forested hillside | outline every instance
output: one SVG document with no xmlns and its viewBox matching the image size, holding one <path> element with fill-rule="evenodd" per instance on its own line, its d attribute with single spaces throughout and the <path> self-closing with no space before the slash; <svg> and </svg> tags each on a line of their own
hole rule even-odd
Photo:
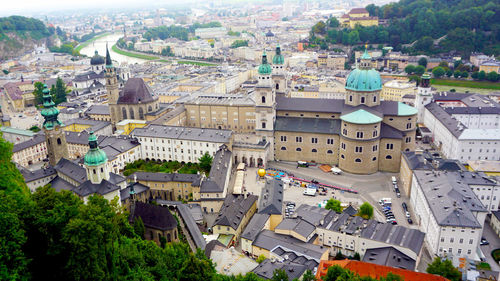
<svg viewBox="0 0 500 281">
<path fill-rule="evenodd" d="M 49 30 L 40 20 L 19 16 L 12 16 L 0 18 L 0 59 L 5 59 L 17 56 L 33 48 L 34 44 L 42 42 L 52 34 L 55 30 Z"/>
<path fill-rule="evenodd" d="M 362 27 L 358 26 L 353 30 L 339 28 L 336 18 L 325 23 L 318 23 L 311 32 L 311 39 L 313 43 L 322 44 L 326 47 L 325 43 L 333 44 L 338 43 L 349 45 L 366 43 L 375 44 L 388 44 L 398 50 L 403 50 L 413 53 L 435 54 L 455 50 L 462 54 L 467 55 L 474 51 L 481 51 L 487 54 L 500 54 L 500 2 L 485 0 L 402 0 L 398 2 L 385 5 L 380 7 L 372 4 L 366 7 L 371 16 L 377 16 L 381 19 L 387 20 L 387 26 Z"/>
</svg>

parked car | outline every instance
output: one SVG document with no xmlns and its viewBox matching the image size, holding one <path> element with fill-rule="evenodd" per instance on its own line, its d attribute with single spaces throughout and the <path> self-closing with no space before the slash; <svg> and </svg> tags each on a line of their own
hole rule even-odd
<svg viewBox="0 0 500 281">
<path fill-rule="evenodd" d="M 405 214 L 407 218 L 410 218 L 411 216 L 408 210 L 407 212 L 406 210 Z"/>
<path fill-rule="evenodd" d="M 342 170 L 337 167 L 332 167 L 331 170 L 332 173 L 338 175 L 342 173 Z"/>
<path fill-rule="evenodd" d="M 483 245 L 488 245 L 489 244 L 489 240 L 488 242 L 484 237 L 481 237 L 480 245 L 482 246 Z"/>
<path fill-rule="evenodd" d="M 409 224 L 413 224 L 413 222 L 411 218 L 408 218 L 407 220 Z"/>
<path fill-rule="evenodd" d="M 402 207 L 404 211 L 408 211 L 407 205 L 404 201 L 402 204 Z"/>
<path fill-rule="evenodd" d="M 397 184 L 397 179 L 394 175 L 393 177 L 392 175 L 391 180 L 393 184 Z"/>
</svg>

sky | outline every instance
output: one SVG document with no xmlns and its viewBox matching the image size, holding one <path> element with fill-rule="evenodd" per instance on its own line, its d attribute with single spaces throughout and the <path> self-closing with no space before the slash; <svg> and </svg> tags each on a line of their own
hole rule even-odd
<svg viewBox="0 0 500 281">
<path fill-rule="evenodd" d="M 109 8 L 118 7 L 122 8 L 127 7 L 144 7 L 147 5 L 159 5 L 184 3 L 189 2 L 193 2 L 194 0 L 183 1 L 175 0 L 98 0 L 0 0 L 0 13 L 2 16 L 13 15 L 30 15 L 51 12 L 61 10 L 65 10 L 86 9 L 96 7 Z"/>
</svg>

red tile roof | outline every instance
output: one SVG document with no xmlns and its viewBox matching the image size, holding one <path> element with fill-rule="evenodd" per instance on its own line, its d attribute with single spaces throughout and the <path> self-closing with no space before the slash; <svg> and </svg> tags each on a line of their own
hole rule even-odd
<svg viewBox="0 0 500 281">
<path fill-rule="evenodd" d="M 352 260 L 334 260 L 332 261 L 321 261 L 317 271 L 316 278 L 319 280 L 326 275 L 329 267 L 336 265 L 340 266 L 345 269 L 349 269 L 349 270 L 358 274 L 362 277 L 367 276 L 378 279 L 386 276 L 390 271 L 394 274 L 399 275 L 406 281 L 450 281 L 443 277 L 426 273 L 415 272 L 408 270 L 380 265 L 364 262 Z"/>
<path fill-rule="evenodd" d="M 24 82 L 10 82 L 5 84 L 4 86 L 5 90 L 12 100 L 15 100 L 22 99 L 22 95 L 23 93 L 19 87 L 19 86 L 29 84 L 31 84 L 38 81 L 26 81 Z"/>
</svg>

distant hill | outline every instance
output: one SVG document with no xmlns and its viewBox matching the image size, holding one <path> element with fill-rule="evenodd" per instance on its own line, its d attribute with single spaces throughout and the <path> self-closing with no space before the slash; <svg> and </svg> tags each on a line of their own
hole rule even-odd
<svg viewBox="0 0 500 281">
<path fill-rule="evenodd" d="M 324 47 L 326 43 L 351 45 L 367 43 L 374 44 L 389 44 L 397 50 L 404 50 L 411 53 L 432 54 L 451 51 L 455 50 L 464 55 L 477 51 L 498 55 L 500 51 L 500 2 L 489 0 L 400 0 L 399 2 L 378 6 L 371 4 L 366 7 L 371 16 L 376 16 L 388 22 L 386 26 L 361 27 L 359 26 L 354 29 L 343 29 L 335 28 L 336 24 L 330 20 L 321 26 L 325 26 L 324 30 L 313 29 L 311 37 L 315 43 L 320 44 Z M 438 42 L 434 40 L 446 36 Z"/>
<path fill-rule="evenodd" d="M 49 30 L 44 24 L 44 23 L 37 19 L 18 16 L 12 16 L 8 17 L 4 17 L 0 18 L 0 60 L 7 59 L 18 56 L 34 48 L 34 45 L 44 42 L 53 34 L 54 30 Z"/>
</svg>

